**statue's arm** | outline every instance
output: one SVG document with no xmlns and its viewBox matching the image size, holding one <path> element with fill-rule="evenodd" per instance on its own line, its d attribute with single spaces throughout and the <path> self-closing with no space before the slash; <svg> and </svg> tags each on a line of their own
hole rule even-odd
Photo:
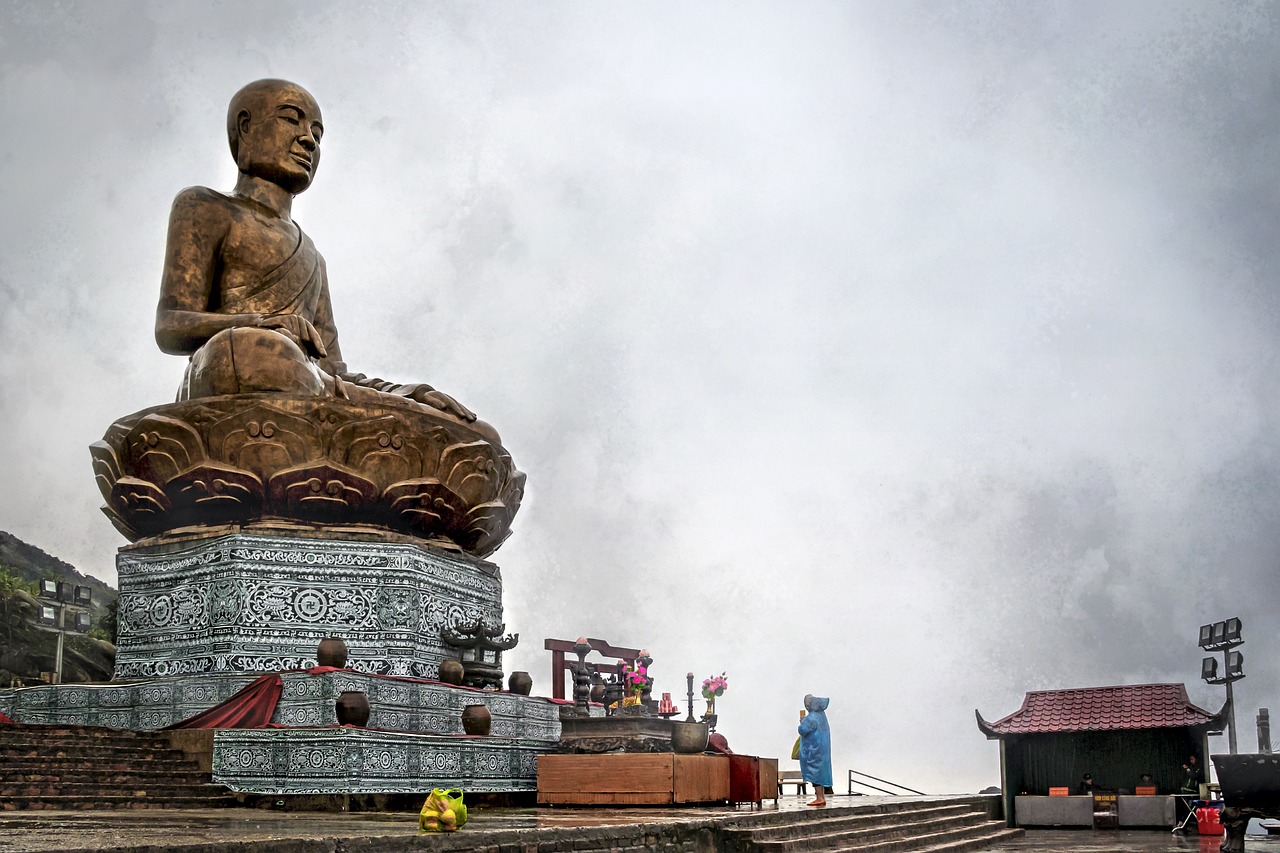
<svg viewBox="0 0 1280 853">
<path fill-rule="evenodd" d="M 262 317 L 255 314 L 226 314 L 210 310 L 221 244 L 230 226 L 230 215 L 224 199 L 212 190 L 200 187 L 184 189 L 176 198 L 171 211 L 160 297 L 157 309 L 155 332 L 157 343 L 164 352 L 172 354 L 191 354 L 218 332 L 228 328 L 258 324 Z"/>
<path fill-rule="evenodd" d="M 338 333 L 334 322 L 327 276 L 327 270 L 323 258 L 320 259 L 321 290 L 314 317 L 313 326 L 318 337 L 324 355 L 318 362 L 321 369 L 333 375 L 345 378 L 347 367 L 343 361 L 338 340 Z"/>
</svg>

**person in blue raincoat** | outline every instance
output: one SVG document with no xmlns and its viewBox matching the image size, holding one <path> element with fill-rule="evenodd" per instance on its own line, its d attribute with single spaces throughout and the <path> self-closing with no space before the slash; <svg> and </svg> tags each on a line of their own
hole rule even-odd
<svg viewBox="0 0 1280 853">
<path fill-rule="evenodd" d="M 825 712 L 830 699 L 809 695 L 804 696 L 805 711 L 801 711 L 798 729 L 801 740 L 800 744 L 799 761 L 803 780 L 813 785 L 815 790 L 815 800 L 809 803 L 810 806 L 822 807 L 826 805 L 825 789 L 833 784 L 830 744 L 830 731 Z"/>
</svg>

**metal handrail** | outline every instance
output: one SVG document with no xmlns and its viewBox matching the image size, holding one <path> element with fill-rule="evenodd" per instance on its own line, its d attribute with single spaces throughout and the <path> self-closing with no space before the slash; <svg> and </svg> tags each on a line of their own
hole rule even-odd
<svg viewBox="0 0 1280 853">
<path fill-rule="evenodd" d="M 900 792 L 878 787 L 860 779 L 855 780 L 854 775 L 862 776 L 907 792 L 918 795 L 925 796 L 924 792 L 919 791 L 898 783 L 883 779 L 861 771 L 850 769 L 848 773 L 848 790 L 850 796 L 854 795 L 853 786 L 855 784 L 893 796 L 902 796 Z"/>
</svg>

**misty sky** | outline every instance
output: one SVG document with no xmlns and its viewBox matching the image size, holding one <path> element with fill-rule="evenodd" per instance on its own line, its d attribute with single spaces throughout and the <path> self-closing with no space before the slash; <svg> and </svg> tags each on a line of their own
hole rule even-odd
<svg viewBox="0 0 1280 853">
<path fill-rule="evenodd" d="M 430 381 L 496 426 L 529 484 L 513 537 L 493 558 L 504 570 L 507 625 L 524 639 L 505 661 L 550 689 L 545 637 L 593 636 L 652 650 L 658 690 L 684 695 L 684 673 L 729 673 L 720 726 L 737 751 L 787 755 L 804 692 L 830 696 L 837 781 L 850 766 L 937 794 L 999 784 L 998 750 L 975 729 L 973 708 L 992 720 L 1015 710 L 1028 689 L 1185 681 L 1195 702 L 1217 711 L 1224 693 L 1199 681 L 1198 625 L 1235 615 L 1244 619 L 1246 679 L 1237 686 L 1242 749 L 1253 749 L 1256 708 L 1280 706 L 1280 333 L 1280 5 L 1242 2 L 908 3 L 14 3 L 0 3 L 0 527 L 113 583 L 118 535 L 100 512 L 87 449 L 117 417 L 173 399 L 184 363 L 157 350 L 152 333 L 169 202 L 186 185 L 233 186 L 223 121 L 230 94 L 256 77 L 285 76 L 309 88 L 325 110 L 324 162 L 293 214 L 326 257 L 343 352 L 352 369 L 400 381 Z"/>
</svg>

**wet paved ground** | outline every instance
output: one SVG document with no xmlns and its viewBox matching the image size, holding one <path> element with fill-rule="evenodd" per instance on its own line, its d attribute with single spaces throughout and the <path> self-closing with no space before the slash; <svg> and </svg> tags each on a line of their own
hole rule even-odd
<svg viewBox="0 0 1280 853">
<path fill-rule="evenodd" d="M 401 839 L 418 835 L 416 813 L 290 813 L 244 809 L 211 809 L 207 810 L 0 811 L 0 853 L 71 853 L 75 851 L 105 851 L 154 845 L 154 850 L 179 850 L 188 845 L 284 840 L 388 837 Z M 589 827 L 646 823 L 672 823 L 749 815 L 748 807 L 610 808 L 475 808 L 471 811 L 471 822 L 461 831 Z M 1216 853 L 1222 837 L 1179 836 L 1168 832 L 1078 830 L 1074 831 L 1029 831 L 1024 838 L 985 849 L 990 853 L 1044 853 L 1132 851 L 1139 853 Z M 1251 853 L 1280 853 L 1280 837 L 1249 836 L 1245 849 Z M 832 806 L 872 804 L 894 798 L 837 796 L 828 799 Z M 781 797 L 776 808 L 781 811 L 808 811 L 804 797 Z M 764 811 L 775 810 L 767 803 Z"/>
</svg>

